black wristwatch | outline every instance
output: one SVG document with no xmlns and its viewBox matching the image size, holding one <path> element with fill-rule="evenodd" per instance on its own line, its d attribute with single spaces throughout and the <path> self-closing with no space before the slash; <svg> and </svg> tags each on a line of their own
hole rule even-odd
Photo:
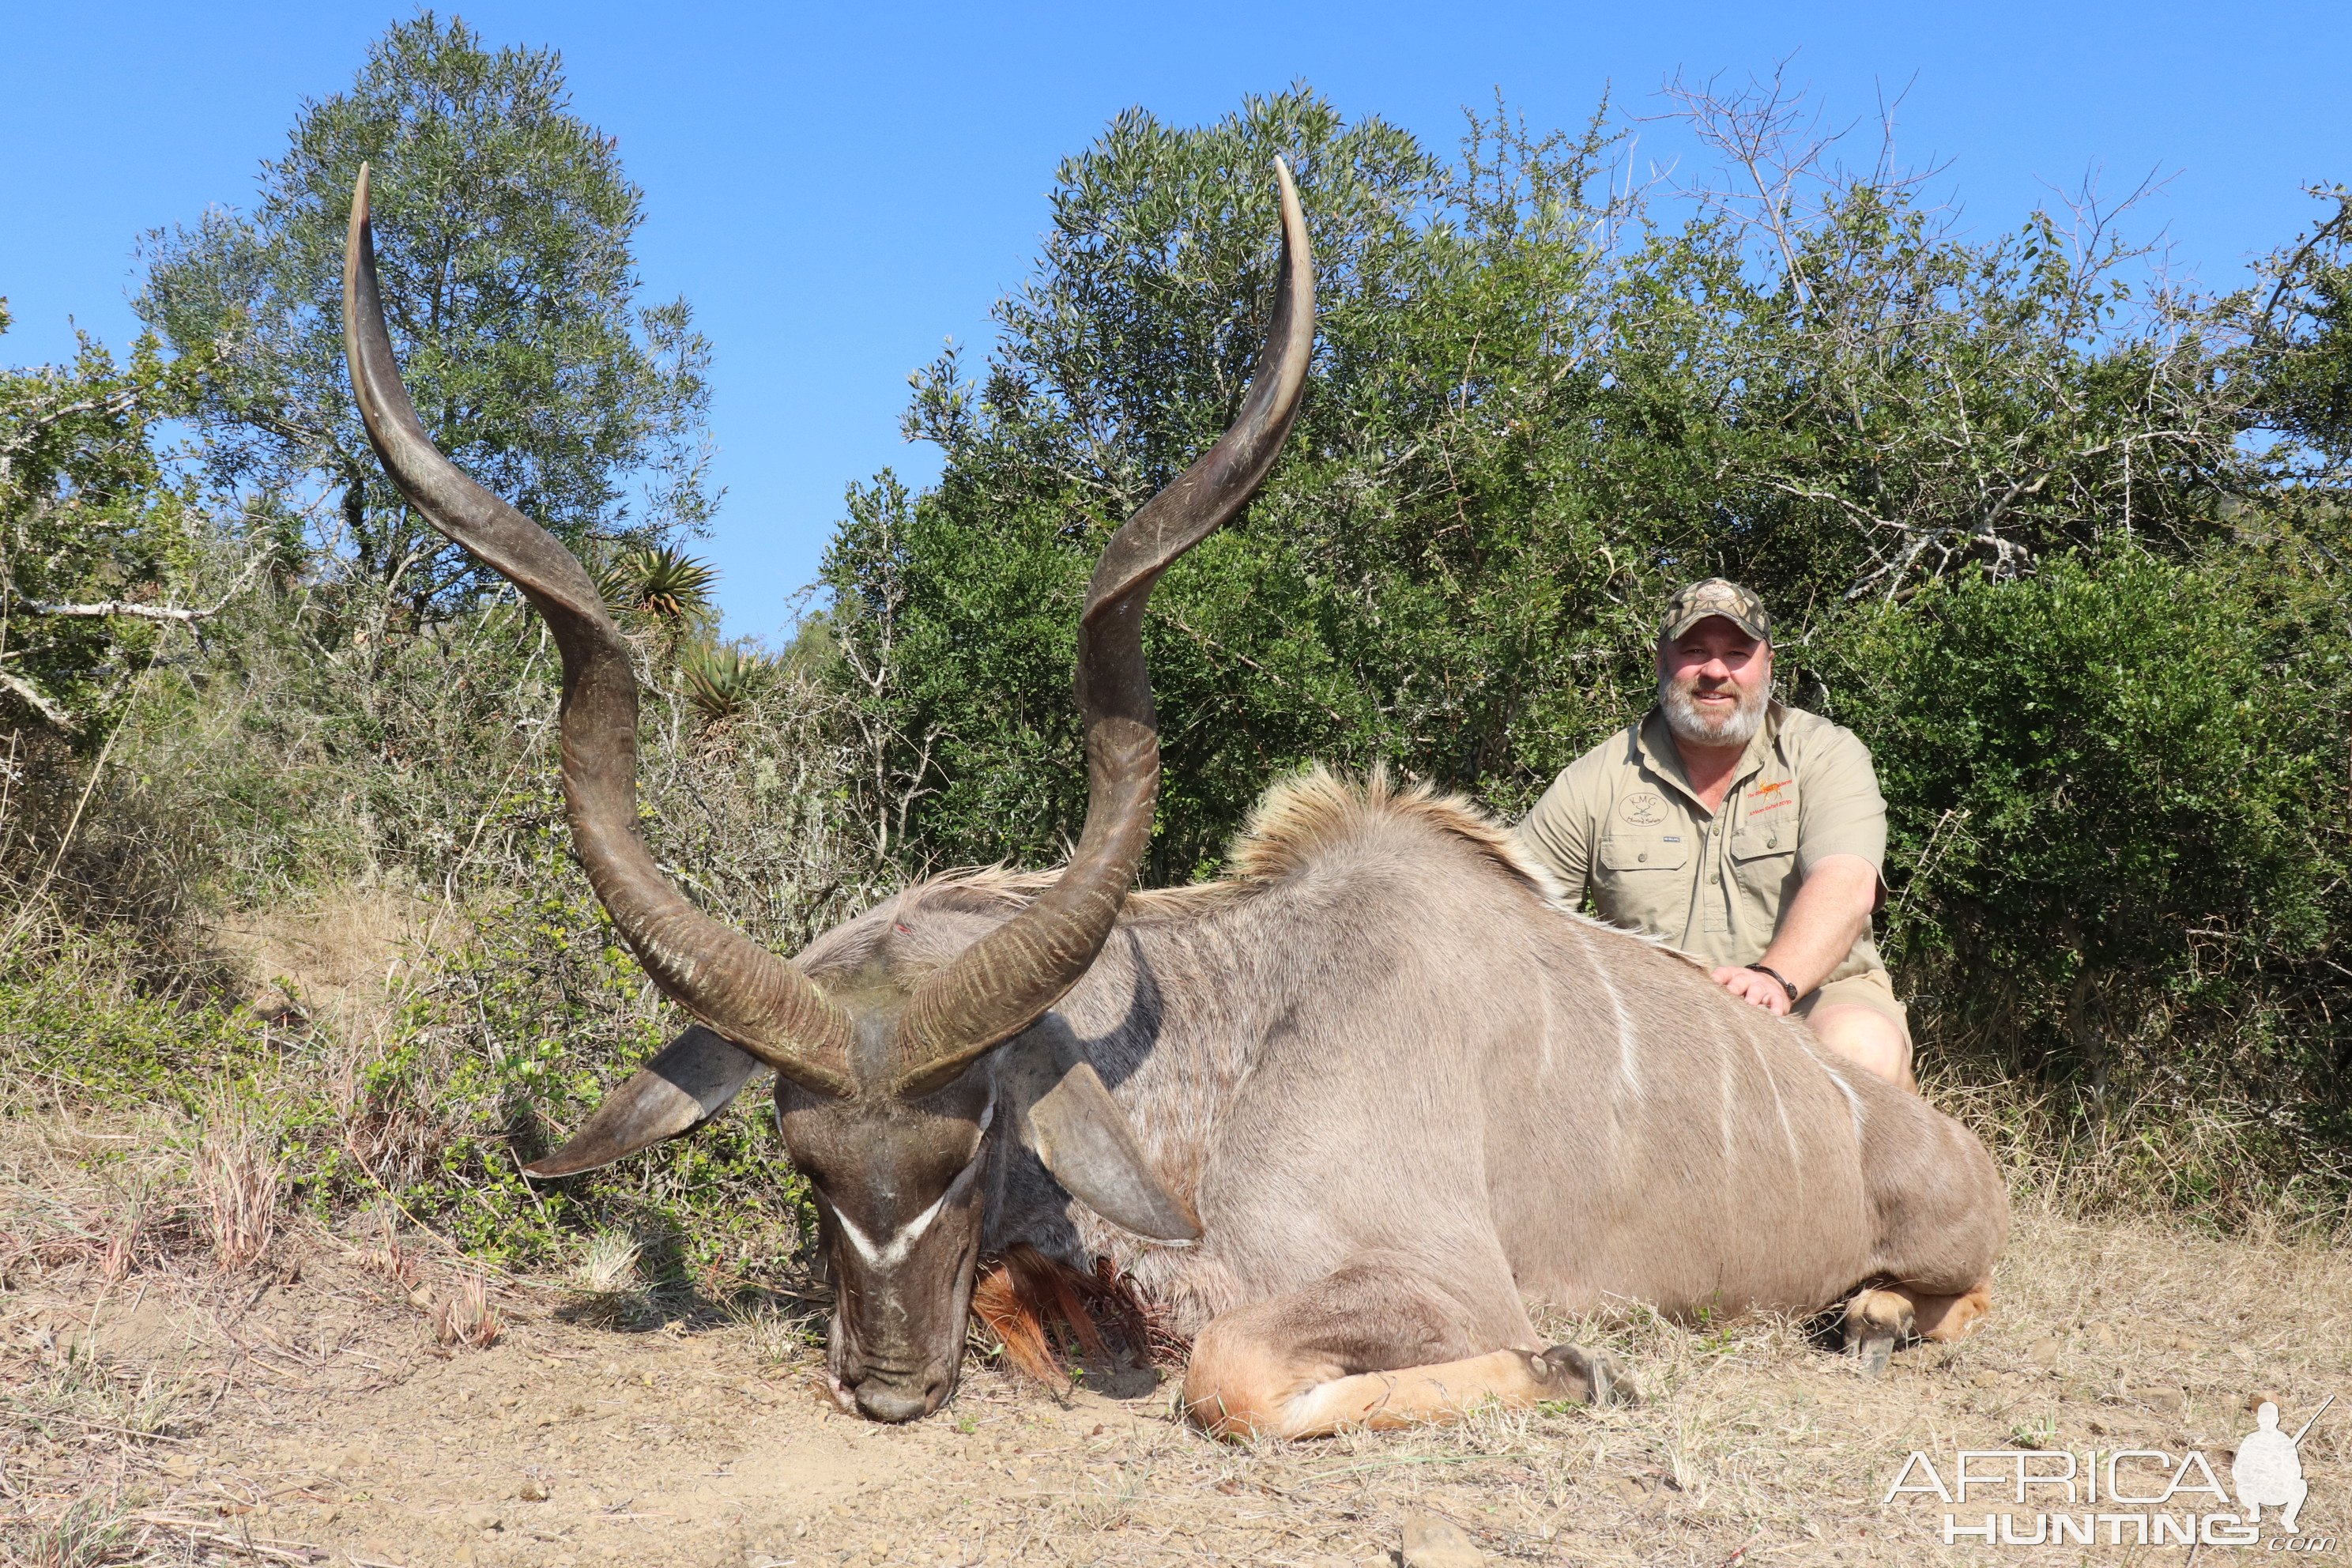
<svg viewBox="0 0 2352 1568">
<path fill-rule="evenodd" d="M 1783 975 L 1775 970 L 1759 963 L 1753 963 L 1743 966 L 1751 971 L 1764 974 L 1777 983 L 1782 987 L 1791 1006 L 1797 1004 L 1801 994 L 1797 987 Z"/>
</svg>

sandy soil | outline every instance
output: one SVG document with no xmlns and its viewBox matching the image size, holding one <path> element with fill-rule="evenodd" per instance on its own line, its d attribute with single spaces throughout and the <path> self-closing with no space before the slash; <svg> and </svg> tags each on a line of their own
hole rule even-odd
<svg viewBox="0 0 2352 1568">
<path fill-rule="evenodd" d="M 817 1355 L 784 1302 L 734 1313 L 658 1300 L 626 1323 L 550 1282 L 499 1281 L 488 1297 L 502 1330 L 488 1350 L 440 1344 L 434 1324 L 464 1295 L 465 1266 L 423 1237 L 293 1232 L 256 1268 L 226 1274 L 196 1251 L 110 1249 L 128 1201 L 91 1173 L 90 1139 L 21 1115 L 0 1128 L 0 1561 L 49 1564 L 261 1562 L 416 1565 L 711 1565 L 1039 1563 L 1339 1564 L 1395 1562 L 1410 1519 L 1451 1519 L 1491 1561 L 1597 1564 L 2184 1561 L 2182 1549 L 1944 1546 L 1934 1497 L 1879 1502 L 1910 1450 L 1927 1451 L 1948 1477 L 1956 1448 L 2203 1448 L 2219 1475 L 2263 1394 L 2296 1426 L 2331 1393 L 2352 1396 L 2352 1260 L 2321 1248 L 2024 1215 L 2001 1270 L 1998 1315 L 1965 1345 L 1904 1352 L 1885 1382 L 1868 1383 L 1791 1323 L 1560 1325 L 1563 1335 L 1613 1343 L 1638 1369 L 1645 1401 L 1633 1410 L 1491 1412 L 1457 1429 L 1242 1448 L 1213 1444 L 1174 1422 L 1152 1374 L 1104 1369 L 1058 1398 L 977 1362 L 948 1410 L 911 1427 L 881 1428 L 836 1414 L 817 1390 Z M 2352 1409 L 2339 1402 L 2305 1438 L 2304 1535 L 2352 1540 Z"/>
</svg>

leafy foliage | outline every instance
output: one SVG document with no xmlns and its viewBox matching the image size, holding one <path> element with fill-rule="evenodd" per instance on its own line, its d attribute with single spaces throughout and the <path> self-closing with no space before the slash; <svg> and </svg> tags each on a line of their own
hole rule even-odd
<svg viewBox="0 0 2352 1568">
<path fill-rule="evenodd" d="M 0 372 L 0 723 L 68 735 L 86 747 L 103 733 L 124 688 L 121 672 L 147 658 L 163 624 L 139 612 L 159 608 L 194 552 L 191 497 L 167 479 L 149 438 L 149 422 L 173 413 L 176 393 L 153 340 L 142 337 L 125 364 L 86 337 L 74 364 Z M 0 333 L 7 329 L 5 301 L 0 301 Z"/>
<path fill-rule="evenodd" d="M 1896 833 L 1896 951 L 1931 1038 L 2065 1080 L 2223 1084 L 2293 1110 L 2310 1136 L 2338 1124 L 2346 1051 L 2325 1019 L 2347 998 L 2331 943 L 2344 922 L 2345 763 L 2344 564 L 2330 502 L 2290 489 L 2241 435 L 2263 418 L 2250 303 L 2149 290 L 2111 213 L 2086 200 L 1981 240 L 1947 227 L 1888 161 L 1845 171 L 1775 88 L 1738 99 L 1686 90 L 1684 107 L 1728 177 L 1663 206 L 1617 180 L 1605 118 L 1574 137 L 1479 120 L 1452 161 L 1299 89 L 1190 130 L 1132 110 L 1060 171 L 1054 226 L 1031 282 L 999 306 L 1000 341 L 983 371 L 949 355 L 919 378 L 907 424 L 946 455 L 934 489 L 857 489 L 827 565 L 845 659 L 890 646 L 889 677 L 845 688 L 894 736 L 913 860 L 1054 859 L 1083 805 L 1069 676 L 1075 610 L 1102 539 L 1222 429 L 1244 390 L 1273 278 L 1272 156 L 1297 169 L 1323 279 L 1317 374 L 1288 452 L 1247 512 L 1169 574 L 1147 630 L 1168 769 L 1150 876 L 1179 881 L 1207 873 L 1265 781 L 1305 760 L 1393 764 L 1515 813 L 1570 759 L 1648 705 L 1654 608 L 1674 584 L 1716 572 L 1749 582 L 1778 611 L 1784 691 L 1857 729 L 1880 756 Z M 2304 359 L 2316 389 L 2341 370 Z"/>
<path fill-rule="evenodd" d="M 2303 447 L 2326 466 L 2322 474 L 2340 480 L 2345 462 L 2352 459 L 2352 191 L 2340 187 L 2312 193 L 2336 203 L 2336 211 L 2298 245 L 2273 255 L 2265 269 L 2273 282 L 2254 324 L 2251 400 L 2263 425 Z"/>
</svg>

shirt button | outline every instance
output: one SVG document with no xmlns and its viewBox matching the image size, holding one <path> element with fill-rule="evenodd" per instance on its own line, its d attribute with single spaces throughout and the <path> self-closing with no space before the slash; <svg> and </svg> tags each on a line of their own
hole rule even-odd
<svg viewBox="0 0 2352 1568">
<path fill-rule="evenodd" d="M 1637 860 L 1641 862 L 1646 862 L 1649 857 L 1646 851 L 1641 852 L 1637 855 Z"/>
</svg>

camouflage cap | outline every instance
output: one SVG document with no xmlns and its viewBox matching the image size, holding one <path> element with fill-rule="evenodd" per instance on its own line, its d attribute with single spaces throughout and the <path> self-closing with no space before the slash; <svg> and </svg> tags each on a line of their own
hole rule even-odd
<svg viewBox="0 0 2352 1568">
<path fill-rule="evenodd" d="M 1710 578 L 1682 587 L 1668 599 L 1658 626 L 1661 641 L 1677 638 L 1696 623 L 1710 616 L 1721 616 L 1760 641 L 1770 641 L 1770 619 L 1760 599 L 1749 590 L 1724 578 Z"/>
</svg>

